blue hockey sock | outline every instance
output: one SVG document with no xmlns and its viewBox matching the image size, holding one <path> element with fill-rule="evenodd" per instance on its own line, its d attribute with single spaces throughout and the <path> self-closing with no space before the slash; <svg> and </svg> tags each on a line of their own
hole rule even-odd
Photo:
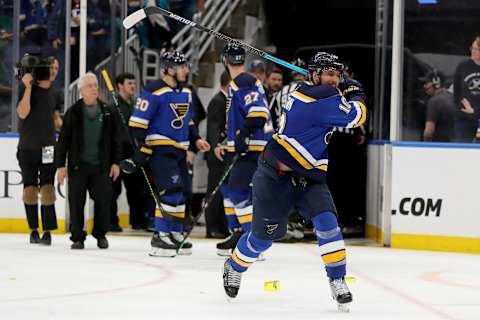
<svg viewBox="0 0 480 320">
<path fill-rule="evenodd" d="M 315 229 L 320 250 L 327 274 L 328 277 L 335 279 L 344 277 L 346 273 L 346 252 L 343 237 L 338 226 L 336 215 L 331 212 L 323 212 L 312 218 L 312 221 Z"/>
<path fill-rule="evenodd" d="M 157 215 L 158 211 L 159 212 L 158 208 L 156 211 L 155 222 L 155 231 L 158 232 L 163 232 L 167 233 L 170 232 L 170 228 L 167 221 L 162 217 Z"/>
<path fill-rule="evenodd" d="M 232 255 L 229 259 L 230 263 L 235 270 L 239 272 L 245 272 L 252 263 L 255 262 L 260 254 L 268 249 L 272 244 L 273 240 L 266 240 L 260 239 L 256 237 L 250 232 L 245 232 L 240 239 Z"/>
<path fill-rule="evenodd" d="M 241 228 L 241 226 L 237 218 L 233 204 L 228 198 L 224 198 L 224 210 L 227 220 L 229 230 L 232 231 Z"/>
</svg>

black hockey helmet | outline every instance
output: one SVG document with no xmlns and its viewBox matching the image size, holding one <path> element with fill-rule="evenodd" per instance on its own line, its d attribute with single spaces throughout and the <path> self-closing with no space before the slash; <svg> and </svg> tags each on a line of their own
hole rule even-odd
<svg viewBox="0 0 480 320">
<path fill-rule="evenodd" d="M 227 43 L 222 52 L 222 62 L 224 57 L 225 58 L 226 58 L 227 63 L 231 65 L 243 65 L 245 61 L 245 50 L 244 48 L 233 43 Z"/>
<path fill-rule="evenodd" d="M 340 62 L 338 56 L 324 52 L 318 52 L 311 58 L 308 64 L 308 71 L 312 74 L 314 70 L 319 74 L 324 71 L 332 70 L 336 70 L 342 73 L 345 66 Z"/>
<path fill-rule="evenodd" d="M 172 68 L 175 67 L 188 63 L 186 56 L 182 53 L 178 51 L 168 51 L 161 54 L 160 63 L 162 69 Z"/>
</svg>

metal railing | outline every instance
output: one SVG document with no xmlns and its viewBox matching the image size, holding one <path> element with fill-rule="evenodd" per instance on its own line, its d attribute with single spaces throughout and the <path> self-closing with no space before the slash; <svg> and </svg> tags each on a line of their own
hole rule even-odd
<svg viewBox="0 0 480 320">
<path fill-rule="evenodd" d="M 141 80 L 142 79 L 141 74 L 142 70 L 139 66 L 138 62 L 138 53 L 140 50 L 140 42 L 138 36 L 134 34 L 126 42 L 125 47 L 130 49 L 126 51 L 126 64 L 123 66 L 122 53 L 122 48 L 121 46 L 114 56 L 110 56 L 103 60 L 94 68 L 94 72 L 98 78 L 99 96 L 103 101 L 108 101 L 108 89 L 102 77 L 101 70 L 106 69 L 111 78 L 112 82 L 117 74 L 116 70 L 123 70 L 126 72 L 132 73 L 135 77 L 137 88 L 141 88 L 142 85 Z M 71 83 L 68 88 L 69 92 L 68 97 L 68 101 L 66 101 L 66 108 L 70 107 L 79 99 L 80 95 L 78 87 L 78 79 L 77 79 Z"/>
<path fill-rule="evenodd" d="M 128 48 L 125 53 L 126 57 L 124 61 L 122 58 L 122 46 L 114 55 L 107 58 L 101 62 L 95 67 L 94 72 L 98 76 L 100 98 L 106 101 L 108 98 L 108 91 L 101 75 L 101 70 L 106 69 L 113 81 L 117 71 L 120 70 L 134 74 L 138 90 L 143 87 L 143 83 L 160 78 L 160 70 L 159 66 L 160 54 L 158 50 L 145 49 L 141 50 L 140 41 L 137 35 L 133 35 L 126 41 L 125 48 Z M 200 60 L 212 44 L 215 37 L 186 25 L 172 39 L 172 45 L 178 50 L 183 51 L 191 63 L 191 74 L 197 74 Z M 203 16 L 199 13 L 195 14 L 192 20 L 197 23 L 215 31 L 221 30 L 228 21 L 241 0 L 207 0 L 205 4 L 205 13 Z M 65 103 L 66 108 L 71 106 L 79 99 L 78 78 L 68 86 L 68 94 Z M 138 58 L 141 51 L 142 58 Z"/>
</svg>

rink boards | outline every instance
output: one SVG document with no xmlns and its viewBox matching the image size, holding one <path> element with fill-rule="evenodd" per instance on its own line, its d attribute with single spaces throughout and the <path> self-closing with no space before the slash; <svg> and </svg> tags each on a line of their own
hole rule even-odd
<svg viewBox="0 0 480 320">
<path fill-rule="evenodd" d="M 480 253 L 480 193 L 478 189 L 480 178 L 480 146 L 473 144 L 457 144 L 398 142 L 394 143 L 374 142 L 369 145 L 367 193 L 367 219 L 366 232 L 368 237 L 374 238 L 381 244 L 397 248 L 418 249 L 475 253 Z"/>
<path fill-rule="evenodd" d="M 0 160 L 0 232 L 17 233 L 25 233 L 29 232 L 28 226 L 26 222 L 25 213 L 22 200 L 23 189 L 22 182 L 21 173 L 16 156 L 18 141 L 18 134 L 0 134 L 0 151 L 2 156 Z M 58 228 L 55 233 L 60 234 L 66 232 L 66 225 L 69 221 L 68 208 L 65 198 L 66 192 L 66 185 L 59 187 L 56 183 L 56 195 L 57 199 L 55 203 L 56 212 L 57 216 Z M 85 212 L 87 229 L 90 233 L 92 227 L 93 207 L 93 201 L 88 199 L 85 208 Z M 128 212 L 128 208 L 124 196 L 123 191 L 118 204 L 120 212 Z M 124 213 L 119 214 L 120 221 L 120 225 L 124 227 L 128 226 L 128 215 Z"/>
</svg>

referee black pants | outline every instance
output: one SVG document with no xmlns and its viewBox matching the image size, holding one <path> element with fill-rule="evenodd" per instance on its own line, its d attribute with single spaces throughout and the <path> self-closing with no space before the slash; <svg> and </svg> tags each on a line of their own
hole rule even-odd
<svg viewBox="0 0 480 320">
<path fill-rule="evenodd" d="M 93 230 L 92 234 L 96 239 L 103 238 L 109 229 L 110 217 L 110 206 L 112 190 L 112 183 L 108 173 L 101 170 L 99 166 L 87 164 L 83 164 L 73 169 L 69 168 L 68 175 L 68 197 L 70 213 L 70 219 L 71 223 L 70 227 L 71 235 L 70 239 L 74 242 L 80 241 L 83 242 L 87 236 L 84 230 L 84 213 L 87 190 L 94 203 L 94 213 Z"/>
</svg>

